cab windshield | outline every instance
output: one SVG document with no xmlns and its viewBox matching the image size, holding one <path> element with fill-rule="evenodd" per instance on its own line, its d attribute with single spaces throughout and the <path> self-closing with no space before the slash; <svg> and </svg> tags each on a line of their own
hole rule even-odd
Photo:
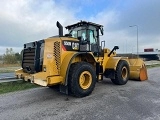
<svg viewBox="0 0 160 120">
<path fill-rule="evenodd" d="M 71 34 L 73 38 L 76 38 L 81 37 L 80 31 L 82 34 L 82 30 L 84 34 L 85 30 L 85 27 L 76 27 L 78 28 L 74 28 L 69 30 L 69 34 Z"/>
<path fill-rule="evenodd" d="M 73 38 L 78 38 L 76 39 L 81 38 L 81 40 L 86 40 L 90 41 L 90 44 L 95 44 L 97 40 L 97 33 L 96 28 L 95 28 L 91 26 L 89 26 L 87 30 L 86 27 L 77 27 L 69 30 L 69 35 L 70 33 Z"/>
</svg>

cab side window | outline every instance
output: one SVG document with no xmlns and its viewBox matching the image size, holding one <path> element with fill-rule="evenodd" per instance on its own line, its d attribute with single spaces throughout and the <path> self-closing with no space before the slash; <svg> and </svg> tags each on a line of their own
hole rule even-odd
<svg viewBox="0 0 160 120">
<path fill-rule="evenodd" d="M 76 31 L 72 31 L 71 35 L 72 35 L 73 38 L 77 38 L 77 32 Z"/>
<path fill-rule="evenodd" d="M 89 34 L 90 44 L 95 44 L 96 42 L 94 35 L 94 31 L 93 30 L 89 30 Z"/>
<path fill-rule="evenodd" d="M 86 34 L 86 30 L 79 30 L 78 33 L 78 37 L 81 37 L 82 40 L 86 40 L 87 38 Z"/>
</svg>

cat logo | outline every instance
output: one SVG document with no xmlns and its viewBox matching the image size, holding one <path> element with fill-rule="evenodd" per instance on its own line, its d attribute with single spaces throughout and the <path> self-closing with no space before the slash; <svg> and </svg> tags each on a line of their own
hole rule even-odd
<svg viewBox="0 0 160 120">
<path fill-rule="evenodd" d="M 79 43 L 76 43 L 72 42 L 72 49 L 74 50 L 78 50 L 79 48 Z"/>
</svg>

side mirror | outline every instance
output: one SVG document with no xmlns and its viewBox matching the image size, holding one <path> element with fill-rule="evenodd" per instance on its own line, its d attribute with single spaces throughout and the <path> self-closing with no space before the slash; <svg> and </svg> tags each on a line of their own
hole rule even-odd
<svg viewBox="0 0 160 120">
<path fill-rule="evenodd" d="M 102 26 L 100 29 L 100 31 L 103 36 L 103 31 L 104 31 Z"/>
</svg>

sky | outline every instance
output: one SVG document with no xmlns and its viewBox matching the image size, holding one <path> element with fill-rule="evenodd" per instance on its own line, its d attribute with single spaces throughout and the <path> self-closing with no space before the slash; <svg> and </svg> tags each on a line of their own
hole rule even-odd
<svg viewBox="0 0 160 120">
<path fill-rule="evenodd" d="M 4 54 L 7 48 L 13 48 L 13 52 L 20 52 L 23 48 L 23 44 L 30 42 L 47 38 L 51 36 L 58 35 L 58 29 L 56 26 L 56 21 L 59 21 L 64 27 L 72 24 L 78 22 L 82 20 L 93 22 L 100 24 L 104 26 L 104 35 L 99 38 L 103 41 L 105 40 L 105 47 L 112 49 L 116 44 L 120 49 L 116 52 L 121 53 L 133 53 L 137 52 L 137 27 L 138 29 L 138 51 L 141 52 L 146 48 L 160 49 L 160 0 L 0 0 L 0 55 Z M 64 33 L 67 33 L 66 29 L 64 28 Z M 133 26 L 135 27 L 128 27 Z"/>
</svg>

